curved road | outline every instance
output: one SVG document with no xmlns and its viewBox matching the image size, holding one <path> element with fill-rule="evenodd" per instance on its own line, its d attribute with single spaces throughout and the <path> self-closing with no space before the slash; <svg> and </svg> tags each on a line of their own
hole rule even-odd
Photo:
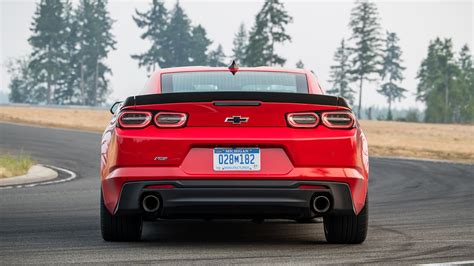
<svg viewBox="0 0 474 266">
<path fill-rule="evenodd" d="M 247 221 L 185 221 L 145 223 L 142 243 L 107 243 L 100 238 L 98 201 L 99 197 L 99 134 L 67 130 L 32 127 L 0 123 L 0 152 L 23 150 L 33 155 L 39 162 L 69 169 L 77 173 L 78 177 L 72 181 L 29 188 L 0 189 L 0 261 L 5 265 L 13 263 L 97 263 L 101 262 L 118 263 L 201 263 L 205 264 L 252 263 L 322 264 L 333 263 L 432 263 L 474 260 L 474 165 L 375 158 L 371 158 L 370 197 L 370 218 L 368 239 L 361 245 L 335 245 L 325 244 L 322 223 L 299 224 L 287 221 L 267 222 L 258 225 Z"/>
</svg>

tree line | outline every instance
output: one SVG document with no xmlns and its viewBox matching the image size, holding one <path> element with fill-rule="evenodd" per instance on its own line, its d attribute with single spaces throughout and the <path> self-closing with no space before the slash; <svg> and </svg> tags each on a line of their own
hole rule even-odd
<svg viewBox="0 0 474 266">
<path fill-rule="evenodd" d="M 361 116 L 363 106 L 362 102 L 364 83 L 378 82 L 377 92 L 386 97 L 388 106 L 386 120 L 392 120 L 392 103 L 404 99 L 407 90 L 400 85 L 404 78 L 403 73 L 404 69 L 402 57 L 402 51 L 399 45 L 399 39 L 396 33 L 388 31 L 383 35 L 382 32 L 376 4 L 369 1 L 358 1 L 351 12 L 349 25 L 352 34 L 347 40 L 343 38 L 334 55 L 335 64 L 331 66 L 330 79 L 332 86 L 328 93 L 344 97 L 353 105 L 356 93 L 358 92 L 357 115 Z M 466 43 L 456 57 L 453 53 L 451 40 L 437 38 L 430 42 L 427 55 L 421 64 L 417 77 L 419 81 L 416 94 L 416 99 L 426 104 L 425 117 L 425 122 L 438 122 L 449 123 L 453 122 L 470 123 L 474 122 L 474 70 L 472 64 L 473 58 Z"/>
<path fill-rule="evenodd" d="M 143 32 L 141 38 L 149 41 L 151 45 L 149 49 L 141 54 L 131 56 L 137 60 L 140 67 L 145 67 L 149 72 L 159 68 L 195 65 L 212 66 L 224 66 L 229 64 L 228 56 L 224 54 L 222 45 L 218 44 L 215 49 L 211 49 L 212 42 L 207 36 L 206 31 L 202 25 L 193 25 L 178 1 L 171 11 L 167 10 L 163 2 L 159 0 L 153 0 L 148 10 L 144 12 L 136 11 L 133 18 L 137 25 Z M 286 33 L 285 26 L 292 22 L 292 17 L 288 14 L 280 0 L 266 0 L 261 9 L 256 16 L 253 27 L 247 32 L 245 25 L 241 24 L 234 38 L 231 58 L 235 60 L 242 66 L 284 65 L 287 60 L 276 53 L 276 45 L 289 41 L 291 37 Z"/>
<path fill-rule="evenodd" d="M 10 101 L 28 103 L 65 104 L 97 105 L 106 101 L 110 92 L 108 75 L 111 75 L 111 70 L 104 62 L 110 51 L 115 49 L 116 42 L 111 32 L 113 22 L 106 9 L 107 1 L 103 0 L 81 0 L 77 8 L 73 8 L 70 1 L 52 0 L 41 0 L 37 5 L 31 28 L 32 33 L 28 41 L 32 48 L 32 53 L 27 57 L 18 59 L 9 66 L 9 71 L 12 77 L 10 84 Z"/>
<path fill-rule="evenodd" d="M 109 79 L 112 74 L 111 68 L 104 63 L 110 51 L 115 50 L 116 41 L 111 32 L 113 22 L 107 10 L 107 0 L 81 0 L 75 9 L 69 0 L 40 0 L 37 5 L 31 28 L 31 37 L 27 40 L 33 49 L 32 54 L 9 63 L 8 70 L 11 76 L 9 97 L 11 102 L 42 104 L 50 104 L 99 105 L 105 103 L 110 92 Z M 224 66 L 229 63 L 221 43 L 211 50 L 212 43 L 202 25 L 193 25 L 178 0 L 171 10 L 167 10 L 162 0 L 152 0 L 148 10 L 144 11 L 135 10 L 133 20 L 142 31 L 141 38 L 150 42 L 149 50 L 130 56 L 150 73 L 158 68 L 198 65 L 217 66 Z M 256 17 L 255 24 L 249 32 L 241 25 L 235 37 L 232 58 L 236 59 L 240 65 L 250 66 L 263 65 L 284 65 L 286 60 L 276 53 L 275 45 L 292 40 L 285 30 L 285 26 L 292 21 L 280 0 L 267 0 Z"/>
<path fill-rule="evenodd" d="M 39 0 L 31 28 L 32 34 L 28 40 L 33 50 L 31 54 L 10 64 L 9 71 L 12 77 L 10 84 L 10 101 L 15 102 L 57 104 L 98 105 L 104 103 L 111 91 L 108 81 L 113 72 L 104 62 L 109 52 L 115 49 L 116 42 L 111 32 L 113 22 L 107 10 L 107 0 L 81 0 L 75 9 L 69 0 Z M 194 25 L 178 1 L 169 11 L 162 0 L 152 0 L 147 10 L 136 10 L 132 18 L 141 33 L 140 38 L 150 43 L 147 50 L 131 55 L 140 67 L 152 72 L 159 68 L 197 65 L 214 66 L 225 66 L 234 58 L 241 66 L 284 66 L 287 60 L 276 52 L 279 45 L 291 42 L 291 37 L 285 28 L 294 20 L 280 0 L 266 0 L 257 14 L 250 30 L 242 23 L 234 36 L 232 54 L 226 55 L 221 44 L 215 44 L 208 36 L 204 27 L 200 24 Z M 351 104 L 355 104 L 359 117 L 363 109 L 364 89 L 369 84 L 377 84 L 377 92 L 386 97 L 388 107 L 387 120 L 393 119 L 392 104 L 405 98 L 407 90 L 401 86 L 404 68 L 398 34 L 382 30 L 376 4 L 366 0 L 356 1 L 348 24 L 352 35 L 342 39 L 334 55 L 334 63 L 330 70 L 330 82 L 332 86 L 328 93 L 345 97 Z M 474 122 L 474 73 L 471 54 L 466 44 L 456 56 L 452 49 L 452 40 L 436 38 L 429 45 L 428 52 L 419 69 L 416 98 L 426 104 L 425 120 L 429 122 Z M 300 59 L 295 67 L 305 68 Z"/>
</svg>

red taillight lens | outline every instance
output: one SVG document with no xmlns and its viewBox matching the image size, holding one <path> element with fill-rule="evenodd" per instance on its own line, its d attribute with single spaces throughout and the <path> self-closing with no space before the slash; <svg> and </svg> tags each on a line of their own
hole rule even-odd
<svg viewBox="0 0 474 266">
<path fill-rule="evenodd" d="M 155 117 L 155 122 L 158 127 L 163 127 L 174 128 L 183 127 L 185 124 L 187 120 L 187 115 L 183 113 L 167 112 L 159 112 Z"/>
<path fill-rule="evenodd" d="M 334 128 L 347 129 L 354 127 L 355 123 L 355 118 L 353 114 L 348 112 L 327 112 L 322 114 L 321 118 L 324 125 L 330 128 Z"/>
<path fill-rule="evenodd" d="M 287 120 L 289 124 L 291 127 L 300 128 L 313 128 L 317 126 L 319 122 L 319 117 L 317 114 L 313 113 L 289 113 L 291 114 L 287 114 Z"/>
<path fill-rule="evenodd" d="M 125 128 L 143 128 L 147 126 L 151 121 L 153 115 L 149 112 L 141 111 L 125 111 L 120 114 L 118 121 L 120 127 Z"/>
</svg>

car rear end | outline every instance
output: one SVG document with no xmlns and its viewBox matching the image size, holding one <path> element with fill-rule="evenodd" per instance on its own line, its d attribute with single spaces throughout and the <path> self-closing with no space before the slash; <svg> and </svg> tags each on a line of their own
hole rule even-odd
<svg viewBox="0 0 474 266">
<path fill-rule="evenodd" d="M 367 143 L 355 117 L 342 98 L 311 93 L 316 85 L 310 73 L 261 71 L 251 69 L 234 73 L 225 70 L 160 73 L 160 93 L 129 97 L 115 116 L 109 128 L 104 134 L 102 150 L 102 185 L 104 206 L 110 215 L 150 219 L 195 218 L 246 218 L 257 219 L 282 218 L 299 220 L 320 216 L 357 216 L 366 205 L 368 170 Z"/>
</svg>

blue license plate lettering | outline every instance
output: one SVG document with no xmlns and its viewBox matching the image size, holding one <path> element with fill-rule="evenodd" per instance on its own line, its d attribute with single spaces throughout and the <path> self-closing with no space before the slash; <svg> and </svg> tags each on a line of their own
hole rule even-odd
<svg viewBox="0 0 474 266">
<path fill-rule="evenodd" d="M 259 148 L 215 148 L 213 151 L 213 169 L 216 171 L 258 171 L 261 169 L 260 160 L 261 154 Z"/>
</svg>

